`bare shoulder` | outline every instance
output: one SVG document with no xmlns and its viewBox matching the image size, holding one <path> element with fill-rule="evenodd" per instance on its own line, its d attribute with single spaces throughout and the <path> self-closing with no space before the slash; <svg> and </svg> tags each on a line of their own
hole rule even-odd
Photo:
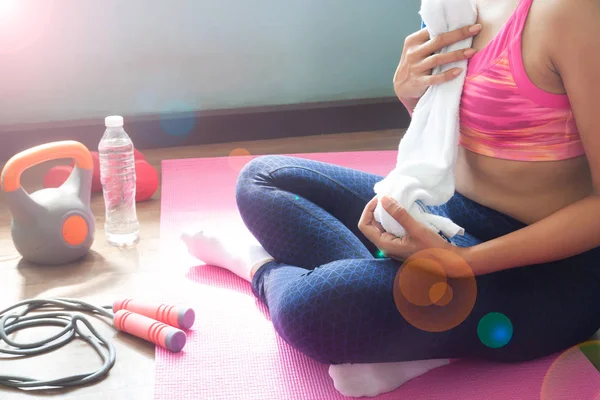
<svg viewBox="0 0 600 400">
<path fill-rule="evenodd" d="M 536 46 L 543 54 L 553 72 L 561 75 L 561 65 L 581 61 L 582 58 L 587 58 L 600 49 L 600 0 L 533 0 L 529 23 L 531 24 L 535 38 Z"/>
<path fill-rule="evenodd" d="M 600 0 L 534 0 L 534 5 L 537 6 L 540 19 L 539 23 L 544 24 L 547 42 L 554 45 L 552 47 L 577 46 L 574 41 L 579 39 L 582 36 L 589 36 L 595 40 L 600 40 L 599 36 L 592 36 L 600 31 Z"/>
</svg>

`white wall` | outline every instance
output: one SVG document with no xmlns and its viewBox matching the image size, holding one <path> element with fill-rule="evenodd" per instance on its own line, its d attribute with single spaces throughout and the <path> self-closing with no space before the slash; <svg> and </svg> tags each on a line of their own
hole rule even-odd
<svg viewBox="0 0 600 400">
<path fill-rule="evenodd" d="M 391 79 L 402 49 L 404 36 L 419 28 L 419 0 L 35 0 L 0 0 L 0 125 L 86 118 L 101 118 L 110 113 L 135 114 L 266 105 L 388 96 L 392 96 Z"/>
</svg>

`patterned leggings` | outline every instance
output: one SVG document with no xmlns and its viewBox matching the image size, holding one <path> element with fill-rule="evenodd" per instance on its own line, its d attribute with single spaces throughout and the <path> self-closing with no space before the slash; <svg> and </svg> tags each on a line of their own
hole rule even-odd
<svg viewBox="0 0 600 400">
<path fill-rule="evenodd" d="M 272 321 L 278 333 L 286 342 L 315 360 L 328 364 L 389 362 L 449 358 L 476 358 L 508 362 L 523 361 L 548 355 L 587 340 L 600 328 L 600 253 L 598 249 L 564 260 L 488 274 L 476 277 L 477 295 L 473 309 L 464 321 L 452 329 L 436 332 L 421 330 L 406 321 L 396 307 L 393 296 L 393 284 L 402 263 L 391 259 L 377 257 L 377 249 L 356 229 L 359 218 L 367 202 L 374 196 L 373 187 L 382 177 L 325 163 L 285 156 L 262 156 L 251 161 L 239 175 L 236 197 L 239 209 L 246 226 L 275 260 L 259 269 L 252 282 L 253 292 L 268 306 Z M 467 235 L 451 240 L 458 246 L 470 246 L 502 236 L 524 227 L 522 223 L 457 194 L 442 207 L 430 207 L 431 212 L 451 218 L 466 229 Z M 501 347 L 486 345 L 478 334 L 479 321 L 490 313 L 500 313 L 509 318 L 513 331 L 510 341 Z"/>
</svg>

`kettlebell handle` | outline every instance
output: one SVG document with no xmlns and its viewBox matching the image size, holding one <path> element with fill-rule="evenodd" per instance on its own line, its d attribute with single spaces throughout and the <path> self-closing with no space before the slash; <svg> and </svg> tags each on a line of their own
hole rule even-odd
<svg viewBox="0 0 600 400">
<path fill-rule="evenodd" d="M 90 151 L 82 143 L 71 140 L 67 140 L 44 144 L 28 149 L 17 154 L 10 159 L 3 168 L 1 176 L 1 182 L 2 190 L 6 192 L 12 192 L 18 190 L 21 186 L 20 178 L 23 172 L 27 169 L 38 164 L 48 161 L 63 158 L 71 158 L 75 160 L 76 167 L 87 170 L 93 170 L 93 159 Z"/>
</svg>

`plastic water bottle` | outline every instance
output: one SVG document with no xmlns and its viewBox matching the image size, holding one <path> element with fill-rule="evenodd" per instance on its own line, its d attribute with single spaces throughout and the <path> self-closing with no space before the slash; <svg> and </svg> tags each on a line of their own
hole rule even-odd
<svg viewBox="0 0 600 400">
<path fill-rule="evenodd" d="M 110 116 L 105 118 L 106 129 L 99 144 L 100 177 L 102 185 L 105 204 L 105 234 L 109 243 L 116 246 L 130 246 L 138 242 L 140 226 L 137 216 L 135 199 L 136 193 L 136 179 L 134 159 L 134 146 L 129 136 L 123 128 L 123 116 Z"/>
</svg>

